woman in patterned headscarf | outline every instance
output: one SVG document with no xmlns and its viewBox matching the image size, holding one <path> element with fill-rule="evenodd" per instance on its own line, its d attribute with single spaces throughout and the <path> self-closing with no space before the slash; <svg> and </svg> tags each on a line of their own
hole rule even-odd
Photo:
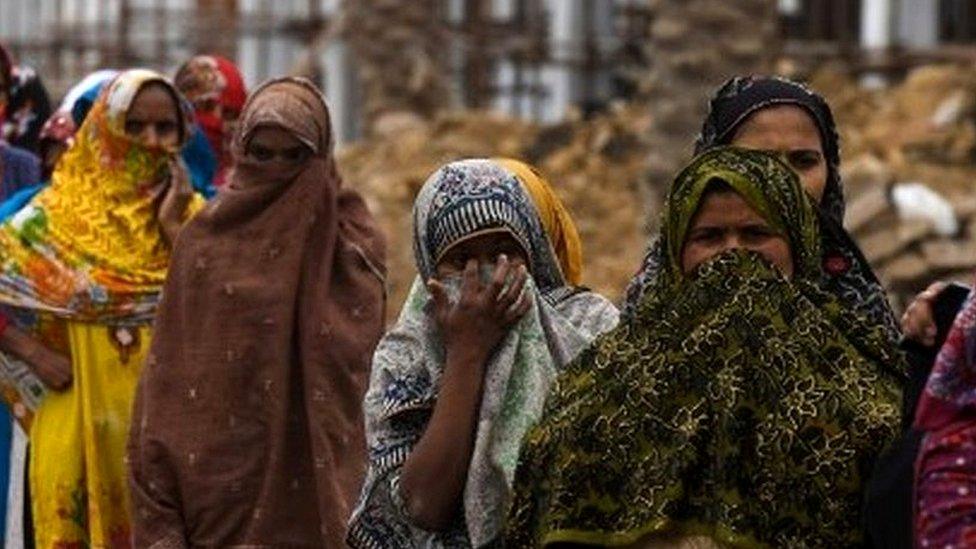
<svg viewBox="0 0 976 549">
<path fill-rule="evenodd" d="M 175 156 L 188 131 L 188 110 L 172 85 L 158 73 L 136 69 L 121 74 L 106 87 L 55 170 L 50 184 L 0 227 L 0 299 L 10 320 L 3 337 L 25 332 L 41 340 L 45 347 L 70 358 L 65 371 L 37 372 L 5 353 L 0 355 L 3 396 L 31 438 L 30 486 L 37 547 L 82 545 L 128 548 L 130 533 L 123 460 L 131 402 L 169 260 L 170 248 L 194 201 L 186 176 Z"/>
<path fill-rule="evenodd" d="M 354 548 L 481 547 L 500 537 L 521 438 L 540 412 L 551 379 L 586 345 L 617 322 L 617 311 L 605 298 L 579 287 L 583 256 L 574 224 L 548 184 L 531 167 L 511 159 L 454 161 L 435 172 L 420 191 L 414 206 L 414 246 L 418 275 L 395 327 L 385 335 L 374 355 L 370 387 L 365 400 L 369 467 L 359 506 L 353 515 L 348 542 Z"/>
<path fill-rule="evenodd" d="M 771 154 L 719 147 L 700 156 L 678 176 L 670 191 L 659 244 L 665 263 L 631 316 L 580 356 L 557 380 L 541 421 L 527 437 L 515 482 L 516 492 L 506 547 L 573 545 L 656 547 L 850 547 L 861 543 L 860 508 L 863 482 L 877 453 L 897 432 L 899 361 L 880 324 L 867 322 L 822 288 L 822 238 L 813 202 L 802 190 L 795 174 Z"/>
<path fill-rule="evenodd" d="M 174 80 L 177 87 L 193 104 L 195 121 L 202 131 L 217 166 L 211 182 L 215 188 L 223 185 L 227 176 L 227 171 L 232 162 L 230 143 L 234 130 L 247 96 L 247 91 L 241 73 L 234 63 L 224 57 L 213 55 L 198 55 L 186 62 L 177 72 Z"/>
<path fill-rule="evenodd" d="M 779 155 L 799 176 L 804 188 L 817 202 L 820 221 L 826 289 L 841 298 L 842 302 L 871 321 L 885 326 L 891 341 L 896 342 L 900 336 L 895 318 L 882 288 L 859 248 L 843 228 L 845 204 L 841 178 L 839 140 L 830 108 L 824 99 L 801 84 L 783 78 L 754 76 L 733 78 L 725 83 L 710 102 L 710 108 L 695 146 L 696 154 L 718 146 L 733 145 L 772 152 Z M 646 289 L 653 285 L 665 260 L 656 239 L 651 245 L 640 270 L 628 286 L 624 311 L 625 316 L 635 309 Z"/>
</svg>

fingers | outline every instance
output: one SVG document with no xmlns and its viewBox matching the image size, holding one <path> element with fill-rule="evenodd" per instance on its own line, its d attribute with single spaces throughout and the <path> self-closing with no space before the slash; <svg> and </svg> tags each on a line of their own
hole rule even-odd
<svg viewBox="0 0 976 549">
<path fill-rule="evenodd" d="M 42 353 L 37 358 L 37 373 L 46 386 L 55 391 L 63 391 L 70 387 L 72 380 L 72 373 L 70 360 L 59 354 L 52 352 Z"/>
<path fill-rule="evenodd" d="M 906 338 L 930 346 L 935 344 L 935 339 L 937 334 L 937 330 L 930 302 L 925 299 L 917 299 L 908 308 L 902 318 L 901 322 L 903 332 Z"/>
<path fill-rule="evenodd" d="M 917 298 L 918 299 L 934 300 L 949 284 L 940 280 L 929 285 Z"/>
<path fill-rule="evenodd" d="M 506 310 L 520 297 L 528 279 L 528 273 L 523 264 L 515 268 L 515 273 L 508 288 L 503 290 L 497 297 L 497 301 L 502 308 L 502 310 Z"/>
<path fill-rule="evenodd" d="M 447 291 L 443 284 L 439 281 L 431 277 L 427 283 L 427 288 L 433 299 L 436 306 L 442 306 L 448 303 Z"/>
<path fill-rule="evenodd" d="M 505 312 L 504 320 L 506 324 L 511 324 L 519 320 L 528 312 L 532 305 L 533 301 L 532 294 L 529 292 L 521 292 L 517 303 Z"/>
<path fill-rule="evenodd" d="M 529 275 L 524 265 L 520 265 L 517 269 L 516 274 L 509 287 L 497 300 L 498 310 L 502 315 L 503 320 L 505 324 L 510 324 L 521 318 L 528 310 L 532 303 L 531 294 L 525 290 Z"/>
<path fill-rule="evenodd" d="M 490 282 L 487 289 L 487 293 L 486 297 L 489 303 L 493 303 L 500 299 L 511 269 L 510 263 L 506 255 L 502 254 L 497 257 L 495 268 Z"/>
<path fill-rule="evenodd" d="M 478 261 L 475 259 L 470 259 L 465 263 L 465 268 L 462 274 L 461 295 L 463 300 L 466 296 L 470 296 L 473 292 L 477 292 L 480 288 L 480 283 L 478 269 Z"/>
<path fill-rule="evenodd" d="M 438 325 L 442 325 L 447 319 L 451 306 L 446 287 L 438 280 L 431 278 L 427 284 L 427 288 L 431 296 L 433 303 L 433 316 Z"/>
</svg>

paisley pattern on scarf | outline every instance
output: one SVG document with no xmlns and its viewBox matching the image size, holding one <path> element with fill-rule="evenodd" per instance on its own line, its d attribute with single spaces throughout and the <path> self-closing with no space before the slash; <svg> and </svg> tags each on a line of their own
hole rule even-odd
<svg viewBox="0 0 976 549">
<path fill-rule="evenodd" d="M 817 216 L 792 171 L 769 154 L 722 147 L 702 155 L 676 179 L 666 210 L 662 246 L 668 260 L 663 271 L 634 314 L 580 355 L 556 381 L 541 421 L 526 440 L 515 482 L 516 494 L 508 526 L 507 547 L 534 547 L 561 542 L 622 546 L 655 535 L 704 536 L 732 546 L 845 547 L 861 543 L 860 515 L 862 488 L 876 455 L 896 435 L 899 418 L 901 361 L 881 327 L 864 321 L 821 287 Z M 796 264 L 796 278 L 788 280 L 755 253 L 732 251 L 708 261 L 690 275 L 681 274 L 677 253 L 708 184 L 717 178 L 728 183 L 789 240 Z"/>
</svg>

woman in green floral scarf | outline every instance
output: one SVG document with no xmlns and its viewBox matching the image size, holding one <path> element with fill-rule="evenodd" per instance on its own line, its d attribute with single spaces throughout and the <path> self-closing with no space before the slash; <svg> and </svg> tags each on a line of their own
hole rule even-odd
<svg viewBox="0 0 976 549">
<path fill-rule="evenodd" d="M 850 547 L 861 543 L 860 510 L 863 484 L 877 454 L 897 431 L 902 358 L 887 343 L 882 326 L 866 324 L 823 289 L 817 218 L 794 173 L 772 156 L 755 151 L 721 147 L 699 156 L 674 181 L 664 216 L 665 273 L 643 299 L 635 316 L 600 338 L 559 376 L 541 421 L 528 435 L 516 477 L 514 503 L 509 517 L 507 547 L 566 546 L 691 547 Z"/>
</svg>

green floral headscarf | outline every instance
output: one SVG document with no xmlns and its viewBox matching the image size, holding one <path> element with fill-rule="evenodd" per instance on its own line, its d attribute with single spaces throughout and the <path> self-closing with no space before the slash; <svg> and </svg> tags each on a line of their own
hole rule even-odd
<svg viewBox="0 0 976 549">
<path fill-rule="evenodd" d="M 902 358 L 887 342 L 883 328 L 863 321 L 820 287 L 818 233 L 812 206 L 790 170 L 765 153 L 726 148 L 700 155 L 675 181 L 666 210 L 664 236 L 670 272 L 644 298 L 634 317 L 600 338 L 559 376 L 542 419 L 528 435 L 517 473 L 505 547 L 535 547 L 562 543 L 621 547 L 654 536 L 704 536 L 729 546 L 846 547 L 861 544 L 860 507 L 863 485 L 877 455 L 897 431 Z M 715 178 L 728 183 L 789 240 L 796 267 L 794 279 L 788 280 L 756 254 L 734 251 L 711 259 L 689 276 L 681 275 L 678 261 L 682 241 L 708 184 Z"/>
<path fill-rule="evenodd" d="M 772 228 L 787 238 L 792 252 L 798 277 L 815 278 L 820 276 L 820 252 L 819 227 L 814 207 L 793 171 L 774 156 L 759 151 L 730 147 L 720 147 L 698 156 L 679 174 L 670 190 L 663 216 L 663 230 L 665 253 L 668 259 L 666 283 L 673 283 L 676 278 L 681 278 L 680 271 L 682 247 L 694 217 L 706 192 L 713 181 L 722 181 L 744 198 L 748 204 L 768 222 Z"/>
</svg>

